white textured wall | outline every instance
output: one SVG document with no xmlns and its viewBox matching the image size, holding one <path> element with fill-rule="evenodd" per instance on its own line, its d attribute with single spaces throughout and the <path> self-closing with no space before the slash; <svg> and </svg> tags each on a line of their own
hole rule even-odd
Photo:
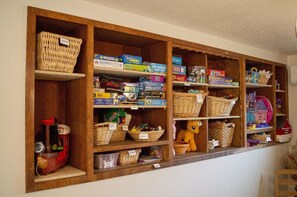
<svg viewBox="0 0 297 197">
<path fill-rule="evenodd" d="M 97 20 L 118 24 L 191 41 L 276 61 L 281 62 L 286 62 L 286 57 L 249 46 L 210 36 L 157 21 L 106 8 L 80 0 L 42 0 L 22 0 L 0 0 L 0 41 L 0 102 L 0 123 L 1 127 L 0 138 L 1 161 L 0 166 L 0 196 L 7 197 L 22 196 L 70 196 L 74 197 L 89 196 L 205 196 L 209 197 L 216 196 L 240 197 L 263 196 L 273 196 L 273 171 L 279 164 L 280 154 L 286 150 L 286 145 L 282 145 L 214 159 L 154 171 L 94 182 L 26 194 L 25 189 L 25 91 L 26 12 L 28 5 L 75 15 Z M 291 105 L 291 112 L 297 110 L 297 106 Z M 295 116 L 291 113 L 291 119 L 296 120 Z"/>
</svg>

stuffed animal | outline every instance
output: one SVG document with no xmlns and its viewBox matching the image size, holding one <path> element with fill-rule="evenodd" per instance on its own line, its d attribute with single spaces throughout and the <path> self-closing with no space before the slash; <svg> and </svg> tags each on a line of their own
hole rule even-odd
<svg viewBox="0 0 297 197">
<path fill-rule="evenodd" d="M 194 135 L 199 133 L 200 132 L 199 128 L 202 124 L 202 122 L 201 121 L 193 120 L 188 120 L 187 125 L 187 129 L 185 130 L 180 130 L 178 133 L 177 137 L 177 141 L 183 141 L 189 143 L 189 146 L 187 150 L 186 151 L 188 152 L 192 151 L 196 151 L 197 149 L 195 142 Z"/>
</svg>

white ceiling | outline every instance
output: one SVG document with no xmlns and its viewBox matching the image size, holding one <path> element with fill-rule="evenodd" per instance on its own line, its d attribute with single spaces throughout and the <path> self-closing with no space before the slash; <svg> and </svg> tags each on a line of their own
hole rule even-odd
<svg viewBox="0 0 297 197">
<path fill-rule="evenodd" d="M 295 27 L 297 16 L 297 0 L 182 0 L 94 0 L 86 0 L 105 6 L 113 8 L 162 21 L 219 37 L 264 49 L 286 55 L 297 55 L 297 40 L 295 32 Z"/>
</svg>

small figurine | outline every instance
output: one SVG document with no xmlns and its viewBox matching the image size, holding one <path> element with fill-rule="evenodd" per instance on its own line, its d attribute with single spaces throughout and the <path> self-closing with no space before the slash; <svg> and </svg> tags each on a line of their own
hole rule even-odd
<svg viewBox="0 0 297 197">
<path fill-rule="evenodd" d="M 189 143 L 189 146 L 187 150 L 186 150 L 187 152 L 192 151 L 196 151 L 197 149 L 194 136 L 200 132 L 199 128 L 202 124 L 202 122 L 200 121 L 192 120 L 188 120 L 187 125 L 187 129 L 185 130 L 180 130 L 178 133 L 177 137 L 177 141 L 183 141 Z"/>
</svg>

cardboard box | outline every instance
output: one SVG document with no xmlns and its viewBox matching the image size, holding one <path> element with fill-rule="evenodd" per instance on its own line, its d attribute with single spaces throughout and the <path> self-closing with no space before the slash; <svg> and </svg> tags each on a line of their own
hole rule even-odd
<svg viewBox="0 0 297 197">
<path fill-rule="evenodd" d="M 120 61 L 121 61 L 125 64 L 136 64 L 141 65 L 142 63 L 142 58 L 143 57 L 130 55 L 124 54 L 121 56 L 120 57 Z"/>
<path fill-rule="evenodd" d="M 182 58 L 181 57 L 173 56 L 172 57 L 172 63 L 176 65 L 182 65 Z"/>
<path fill-rule="evenodd" d="M 146 65 L 150 66 L 150 72 L 162 73 L 166 73 L 166 64 L 155 63 L 147 62 L 143 62 L 144 65 Z"/>
<path fill-rule="evenodd" d="M 118 105 L 118 100 L 113 98 L 94 98 L 93 100 L 93 104 L 96 105 Z"/>
<path fill-rule="evenodd" d="M 147 105 L 162 106 L 166 106 L 167 103 L 165 99 L 139 99 L 137 102 L 138 105 Z"/>
<path fill-rule="evenodd" d="M 94 59 L 98 59 L 102 60 L 113 61 L 119 62 L 120 60 L 120 58 L 118 57 L 113 56 L 109 56 L 98 54 L 94 54 Z"/>
<path fill-rule="evenodd" d="M 129 64 L 124 64 L 124 69 L 127 70 L 132 70 L 136 71 L 149 72 L 150 69 L 149 66 L 145 65 Z"/>
<path fill-rule="evenodd" d="M 221 77 L 225 77 L 225 72 L 226 71 L 222 70 L 209 69 L 208 68 L 207 73 L 209 76 Z"/>
<path fill-rule="evenodd" d="M 173 74 L 186 75 L 186 66 L 178 65 L 172 65 L 173 67 Z"/>
<path fill-rule="evenodd" d="M 180 81 L 185 82 L 186 80 L 186 75 L 173 74 L 172 77 L 173 81 Z"/>
<path fill-rule="evenodd" d="M 94 59 L 94 67 L 110 68 L 117 69 L 122 69 L 124 68 L 124 64 L 121 62 L 110 61 L 106 60 Z"/>
</svg>

